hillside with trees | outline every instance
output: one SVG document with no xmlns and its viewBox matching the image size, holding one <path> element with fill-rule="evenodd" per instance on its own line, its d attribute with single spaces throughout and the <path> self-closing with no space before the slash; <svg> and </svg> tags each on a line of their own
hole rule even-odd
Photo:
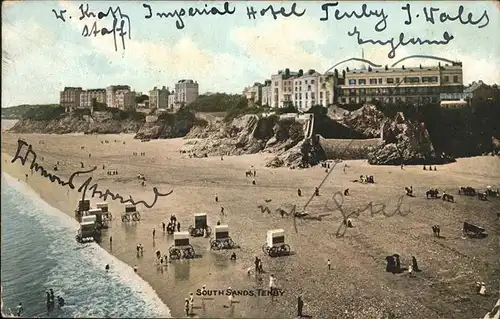
<svg viewBox="0 0 500 319">
<path fill-rule="evenodd" d="M 34 105 L 30 105 L 24 104 L 26 105 L 20 105 L 6 108 L 2 108 L 2 119 L 19 119 L 23 118 L 23 116 L 29 112 L 30 116 L 32 116 L 35 114 L 41 114 L 55 112 L 57 112 L 52 109 L 61 107 L 57 104 L 48 104 Z"/>
</svg>

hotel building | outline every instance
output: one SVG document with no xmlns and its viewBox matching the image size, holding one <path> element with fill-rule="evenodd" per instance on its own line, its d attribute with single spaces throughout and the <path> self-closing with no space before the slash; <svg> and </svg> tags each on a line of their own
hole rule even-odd
<svg viewBox="0 0 500 319">
<path fill-rule="evenodd" d="M 400 68 L 372 68 L 357 70 L 352 70 L 346 69 L 344 84 L 337 86 L 336 102 L 340 104 L 369 102 L 373 99 L 385 102 L 392 103 L 400 101 L 413 103 L 417 104 L 436 103 L 440 101 L 440 94 L 463 93 L 463 74 L 461 62 L 456 62 L 450 65 L 448 64 L 431 67 L 423 67 L 423 66 L 407 68 L 403 66 Z"/>
</svg>

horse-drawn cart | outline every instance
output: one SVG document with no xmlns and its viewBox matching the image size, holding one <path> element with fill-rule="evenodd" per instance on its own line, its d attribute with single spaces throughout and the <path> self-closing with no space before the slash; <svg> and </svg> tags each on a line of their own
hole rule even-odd
<svg viewBox="0 0 500 319">
<path fill-rule="evenodd" d="M 218 225 L 216 226 L 215 227 L 215 238 L 210 239 L 210 243 L 211 249 L 216 250 L 227 249 L 231 249 L 235 247 L 235 243 L 234 242 L 229 235 L 229 230 L 228 225 Z"/>
<path fill-rule="evenodd" d="M 195 214 L 195 226 L 191 225 L 187 228 L 191 236 L 195 237 L 199 237 L 204 236 L 209 237 L 212 231 L 212 229 L 208 226 L 207 221 L 207 214 L 201 213 L 203 214 Z"/>
<path fill-rule="evenodd" d="M 262 247 L 263 252 L 267 254 L 271 257 L 275 257 L 279 256 L 288 255 L 291 250 L 289 245 L 285 243 L 285 231 L 282 229 L 277 229 L 273 230 L 269 230 L 267 233 L 267 241 Z"/>
<path fill-rule="evenodd" d="M 174 245 L 169 248 L 169 255 L 171 260 L 176 260 L 182 257 L 187 258 L 194 258 L 195 254 L 195 250 L 189 241 L 190 236 L 189 232 L 178 232 L 174 234 Z"/>
<path fill-rule="evenodd" d="M 76 239 L 78 243 L 82 243 L 94 241 L 96 242 L 100 242 L 101 236 L 101 232 L 98 226 L 96 225 L 95 221 L 91 220 L 95 218 L 95 214 L 90 216 L 84 216 L 81 218 L 86 220 L 81 223 L 80 224 L 80 228 L 76 236 Z"/>
<path fill-rule="evenodd" d="M 122 222 L 128 222 L 132 220 L 133 221 L 139 221 L 141 217 L 139 212 L 136 210 L 136 206 L 132 204 L 126 204 L 125 207 L 125 212 L 123 212 L 121 216 Z"/>
</svg>

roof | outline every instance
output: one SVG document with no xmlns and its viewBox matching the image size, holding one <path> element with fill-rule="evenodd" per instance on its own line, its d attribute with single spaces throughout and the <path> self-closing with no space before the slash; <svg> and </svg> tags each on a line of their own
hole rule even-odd
<svg viewBox="0 0 500 319">
<path fill-rule="evenodd" d="M 464 89 L 463 93 L 471 93 L 478 89 L 479 88 L 485 86 L 487 86 L 484 82 L 480 81 L 476 82 L 473 82 L 469 87 L 465 88 Z"/>
</svg>

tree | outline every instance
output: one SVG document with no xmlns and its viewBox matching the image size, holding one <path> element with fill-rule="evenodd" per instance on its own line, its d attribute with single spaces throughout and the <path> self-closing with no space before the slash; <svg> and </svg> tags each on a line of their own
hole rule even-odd
<svg viewBox="0 0 500 319">
<path fill-rule="evenodd" d="M 346 71 L 349 72 L 349 67 L 346 67 Z"/>
<path fill-rule="evenodd" d="M 368 66 L 368 71 L 371 72 L 372 70 L 371 66 Z"/>
<path fill-rule="evenodd" d="M 334 71 L 334 75 L 335 79 L 338 79 L 339 75 L 338 69 L 335 68 Z"/>
<path fill-rule="evenodd" d="M 303 76 L 303 70 L 301 69 L 299 69 L 298 74 L 299 78 L 301 76 Z"/>
<path fill-rule="evenodd" d="M 345 71 L 344 69 L 342 74 L 344 74 L 342 76 L 344 80 L 346 77 L 346 69 Z"/>
<path fill-rule="evenodd" d="M 288 78 L 290 75 L 290 70 L 291 69 L 287 68 L 285 70 L 285 76 Z"/>
<path fill-rule="evenodd" d="M 149 96 L 147 95 L 143 95 L 145 94 L 138 96 L 134 99 L 136 99 L 136 103 L 142 103 L 147 100 L 149 100 Z"/>
</svg>

